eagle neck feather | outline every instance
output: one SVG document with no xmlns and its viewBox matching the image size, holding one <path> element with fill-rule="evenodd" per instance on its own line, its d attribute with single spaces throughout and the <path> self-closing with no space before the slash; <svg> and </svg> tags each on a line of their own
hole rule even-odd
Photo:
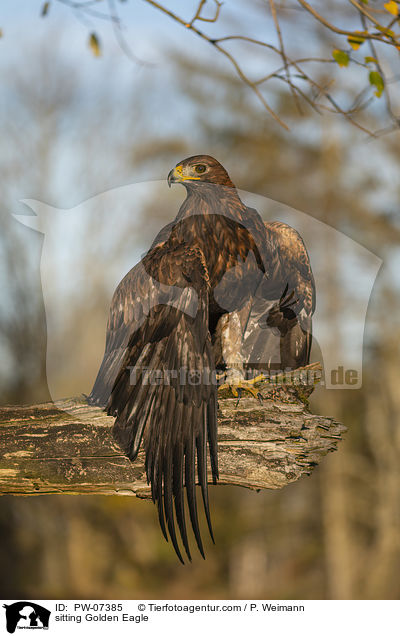
<svg viewBox="0 0 400 636">
<path fill-rule="evenodd" d="M 227 187 L 219 185 L 209 184 L 204 184 L 187 187 L 187 196 L 180 209 L 176 219 L 177 221 L 190 216 L 198 214 L 204 215 L 211 214 L 220 214 L 239 221 L 243 219 L 243 211 L 246 209 L 237 192 L 236 188 Z"/>
</svg>

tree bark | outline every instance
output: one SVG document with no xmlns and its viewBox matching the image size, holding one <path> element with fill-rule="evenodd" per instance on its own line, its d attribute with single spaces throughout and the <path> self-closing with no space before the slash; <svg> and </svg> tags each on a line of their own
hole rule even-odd
<svg viewBox="0 0 400 636">
<path fill-rule="evenodd" d="M 99 408 L 87 405 L 82 397 L 57 402 L 26 406 L 8 406 L 0 409 L 0 494 L 27 495 L 52 494 L 85 494 L 150 496 L 150 490 L 146 482 L 143 450 L 132 464 L 112 438 L 113 418 L 108 416 Z M 218 449 L 220 478 L 218 483 L 239 485 L 253 489 L 278 489 L 294 482 L 304 475 L 308 475 L 327 453 L 336 449 L 346 427 L 330 418 L 311 414 L 306 400 L 313 388 L 309 386 L 275 388 L 268 385 L 260 389 L 264 399 L 262 403 L 253 398 L 242 397 L 238 405 L 236 398 L 228 397 L 219 399 L 218 423 Z"/>
</svg>

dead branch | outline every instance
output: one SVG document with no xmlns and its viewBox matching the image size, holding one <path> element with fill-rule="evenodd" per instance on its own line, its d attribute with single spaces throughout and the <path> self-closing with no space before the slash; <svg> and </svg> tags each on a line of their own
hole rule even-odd
<svg viewBox="0 0 400 636">
<path fill-rule="evenodd" d="M 0 494 L 27 495 L 54 494 L 95 494 L 149 496 L 149 488 L 146 482 L 144 468 L 144 455 L 141 451 L 136 461 L 131 463 L 114 441 L 112 435 L 113 418 L 108 416 L 99 408 L 90 406 L 81 398 L 37 405 L 4 407 L 0 409 Z M 335 450 L 346 428 L 331 418 L 311 414 L 307 405 L 307 397 L 314 387 L 305 385 L 289 387 L 266 385 L 261 388 L 264 399 L 262 404 L 253 398 L 242 398 L 237 406 L 235 398 L 219 399 L 219 442 L 220 484 L 232 484 L 254 489 L 274 489 L 281 488 L 310 473 L 327 453 Z"/>
</svg>

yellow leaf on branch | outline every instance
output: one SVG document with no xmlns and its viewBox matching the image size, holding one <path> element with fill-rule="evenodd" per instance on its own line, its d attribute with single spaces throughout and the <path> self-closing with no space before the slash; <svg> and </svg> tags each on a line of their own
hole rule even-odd
<svg viewBox="0 0 400 636">
<path fill-rule="evenodd" d="M 332 53 L 332 55 L 335 60 L 340 67 L 347 67 L 349 63 L 349 58 L 348 54 L 344 51 L 337 49 L 335 49 Z"/>
<path fill-rule="evenodd" d="M 385 86 L 383 77 L 376 71 L 371 71 L 369 74 L 369 83 L 377 89 L 374 92 L 375 96 L 379 98 L 382 96 Z"/>
<path fill-rule="evenodd" d="M 348 36 L 347 40 L 350 45 L 354 50 L 358 50 L 361 45 L 365 42 L 365 34 L 359 31 L 355 31 L 352 35 Z"/>
<path fill-rule="evenodd" d="M 399 5 L 394 0 L 390 0 L 390 1 L 384 4 L 384 8 L 390 13 L 394 16 L 398 16 L 399 14 Z"/>
<path fill-rule="evenodd" d="M 91 32 L 89 40 L 89 45 L 91 49 L 94 56 L 96 57 L 100 57 L 101 55 L 101 49 L 99 40 L 96 34 Z"/>
</svg>

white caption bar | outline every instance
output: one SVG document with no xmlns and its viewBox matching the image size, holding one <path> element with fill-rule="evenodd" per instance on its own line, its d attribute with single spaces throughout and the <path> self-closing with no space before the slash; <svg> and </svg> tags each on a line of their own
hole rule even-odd
<svg viewBox="0 0 400 636">
<path fill-rule="evenodd" d="M 229 634 L 242 634 L 249 630 L 253 633 L 264 634 L 274 633 L 285 634 L 290 631 L 298 636 L 337 636 L 339 630 L 349 633 L 361 633 L 365 636 L 374 635 L 381 632 L 383 624 L 397 625 L 400 607 L 400 601 L 271 601 L 265 600 L 221 601 L 131 600 L 127 601 L 35 600 L 2 601 L 1 633 L 10 633 L 19 636 L 30 636 L 35 630 L 35 636 L 71 634 L 98 635 L 121 634 L 139 634 L 151 636 L 177 629 L 177 633 L 198 632 L 204 629 L 213 630 L 214 634 L 223 636 L 229 628 Z"/>
</svg>

